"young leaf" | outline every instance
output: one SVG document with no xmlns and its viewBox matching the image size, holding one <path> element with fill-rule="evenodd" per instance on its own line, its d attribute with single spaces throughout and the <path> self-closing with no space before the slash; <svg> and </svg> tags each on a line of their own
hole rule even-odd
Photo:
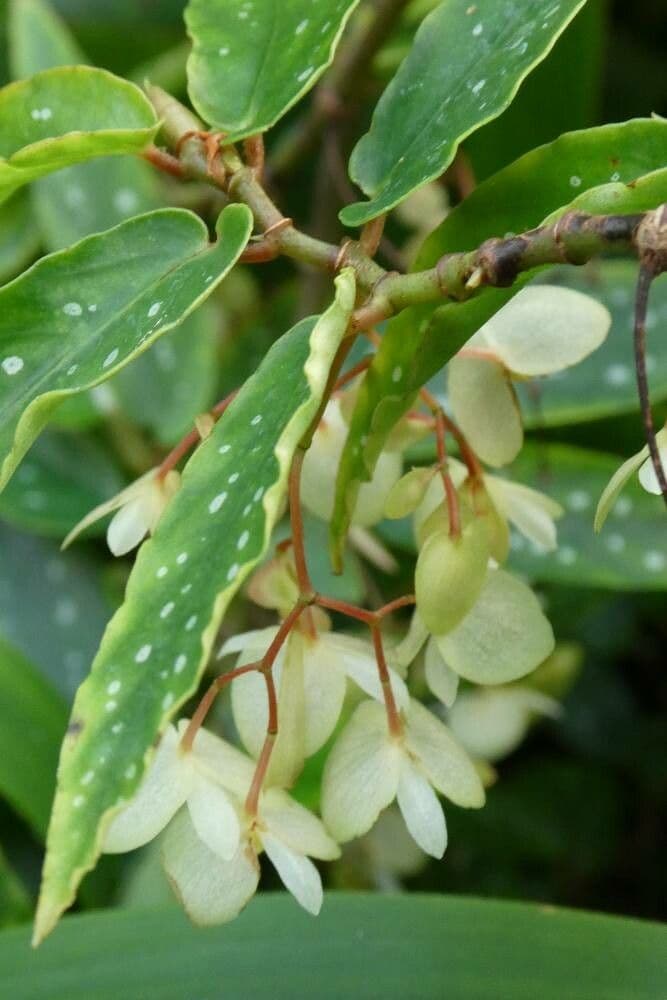
<svg viewBox="0 0 667 1000">
<path fill-rule="evenodd" d="M 77 695 L 72 716 L 72 733 L 64 744 L 35 938 L 46 935 L 73 898 L 80 877 L 95 864 L 103 831 L 114 810 L 136 790 L 155 739 L 173 713 L 195 690 L 230 600 L 266 550 L 284 498 L 292 455 L 318 411 L 334 356 L 346 330 L 355 300 L 353 271 L 345 270 L 336 280 L 336 299 L 322 317 L 303 320 L 273 346 L 266 358 L 187 465 L 181 488 L 159 522 L 154 537 L 141 548 L 128 585 L 126 602 L 109 625 L 89 677 Z"/>
<path fill-rule="evenodd" d="M 479 127 L 497 116 L 510 104 L 524 78 L 546 55 L 586 0 L 525 0 L 519 5 L 498 4 L 497 0 L 482 0 L 472 5 L 463 0 L 444 0 L 419 26 L 412 49 L 377 104 L 369 132 L 357 143 L 350 161 L 350 176 L 372 200 L 346 206 L 339 215 L 344 224 L 357 227 L 394 207 L 415 189 L 440 175 L 453 159 L 460 142 Z"/>
<path fill-rule="evenodd" d="M 0 522 L 0 632 L 34 664 L 67 702 L 71 701 L 88 668 L 110 615 L 111 609 L 98 566 L 87 556 L 78 551 L 61 552 L 55 543 L 13 530 Z"/>
<path fill-rule="evenodd" d="M 97 157 L 127 153 L 139 153 L 151 141 L 157 130 L 154 110 L 142 92 L 135 86 L 103 70 L 84 67 L 64 67 L 47 70 L 25 80 L 5 86 L 0 92 L 0 202 L 28 182 L 69 165 Z"/>
<path fill-rule="evenodd" d="M 416 268 L 432 267 L 445 253 L 473 249 L 495 234 L 528 230 L 549 215 L 575 207 L 585 211 L 643 212 L 667 199 L 667 169 L 662 169 L 667 132 L 667 121 L 647 119 L 566 134 L 553 142 L 527 154 L 479 186 L 468 198 L 455 208 L 427 240 L 416 262 Z M 428 381 L 492 315 L 524 285 L 526 276 L 509 289 L 490 289 L 467 302 L 415 307 L 404 311 L 390 321 L 377 354 L 361 386 L 339 470 L 332 531 L 332 555 L 336 562 L 360 482 L 369 480 L 378 457 L 393 427 L 412 404 L 419 387 Z M 572 202 L 572 193 L 585 185 L 592 185 Z"/>
<path fill-rule="evenodd" d="M 188 62 L 189 95 L 195 108 L 206 121 L 227 133 L 227 138 L 232 141 L 267 130 L 312 87 L 330 63 L 346 22 L 359 0 L 329 0 L 324 4 L 311 0 L 260 0 L 190 0 L 185 11 L 186 24 L 193 43 L 193 50 Z"/>
<path fill-rule="evenodd" d="M 31 826 L 41 840 L 45 835 L 54 788 L 58 750 L 66 725 L 67 715 L 65 702 L 24 656 L 0 637 L 0 703 L 2 707 L 2 725 L 0 729 L 0 792 Z"/>
<path fill-rule="evenodd" d="M 233 266 L 246 243 L 252 227 L 251 212 L 243 205 L 225 207 L 218 221 L 218 241 L 209 247 L 206 226 L 189 211 L 169 208 L 132 219 L 107 232 L 87 238 L 72 248 L 41 259 L 35 266 L 0 291 L 0 460 L 0 487 L 4 485 L 53 410 L 63 399 L 106 380 L 173 326 L 177 325 L 212 291 Z"/>
<path fill-rule="evenodd" d="M 106 451 L 92 437 L 54 432 L 47 432 L 34 443 L 22 465 L 0 496 L 0 517 L 19 528 L 33 533 L 61 538 L 93 508 L 121 489 L 123 485 L 122 477 Z M 105 526 L 99 524 L 99 532 Z"/>
<path fill-rule="evenodd" d="M 154 209 L 160 206 L 155 174 L 150 166 L 138 159 L 129 157 L 111 157 L 67 167 L 37 181 L 32 192 L 36 218 L 47 250 L 55 250 L 67 246 L 92 233 L 103 231 L 134 215 Z M 10 59 L 14 76 L 19 79 L 56 66 L 85 64 L 89 61 L 71 35 L 68 26 L 44 0 L 14 0 L 10 7 L 9 29 L 10 39 Z"/>
</svg>

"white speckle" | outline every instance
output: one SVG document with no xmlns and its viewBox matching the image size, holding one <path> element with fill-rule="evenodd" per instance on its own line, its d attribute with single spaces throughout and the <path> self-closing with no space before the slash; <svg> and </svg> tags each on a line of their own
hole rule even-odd
<svg viewBox="0 0 667 1000">
<path fill-rule="evenodd" d="M 305 82 L 312 74 L 314 69 L 312 66 L 307 68 L 297 75 L 297 82 Z"/>
<path fill-rule="evenodd" d="M 485 86 L 486 80 L 482 79 L 475 84 L 472 88 L 472 93 L 476 95 L 480 93 L 483 87 Z"/>
<path fill-rule="evenodd" d="M 83 776 L 80 781 L 80 784 L 85 786 L 91 783 L 96 773 L 92 770 L 88 770 Z"/>
<path fill-rule="evenodd" d="M 580 177 L 576 175 L 572 175 L 569 180 L 570 186 L 574 188 L 578 188 L 582 182 Z"/>
<path fill-rule="evenodd" d="M 156 316 L 163 302 L 159 301 L 152 304 L 149 309 L 147 314 L 149 318 Z"/>
<path fill-rule="evenodd" d="M 184 551 L 177 556 L 176 561 L 177 565 L 183 565 L 187 561 L 188 557 L 188 552 Z"/>
<path fill-rule="evenodd" d="M 174 663 L 174 673 L 178 674 L 183 671 L 187 663 L 187 657 L 183 654 L 179 654 Z"/>
<path fill-rule="evenodd" d="M 103 368 L 107 368 L 115 362 L 118 357 L 119 353 L 119 348 L 114 348 L 106 357 L 103 363 Z"/>
<path fill-rule="evenodd" d="M 612 511 L 613 515 L 619 518 L 626 518 L 633 509 L 633 501 L 627 497 L 620 497 L 617 501 Z"/>
<path fill-rule="evenodd" d="M 125 770 L 124 774 L 127 779 L 131 779 L 135 776 L 137 769 L 136 764 L 131 764 Z"/>
<path fill-rule="evenodd" d="M 620 181 L 620 173 L 617 171 L 611 175 L 610 179 L 612 182 L 616 182 Z"/>
<path fill-rule="evenodd" d="M 2 362 L 2 368 L 7 375 L 11 376 L 16 374 L 21 371 L 24 366 L 24 362 L 22 358 L 18 356 L 7 356 Z"/>
<path fill-rule="evenodd" d="M 156 572 L 156 577 L 159 578 L 163 578 L 168 572 L 168 567 L 164 565 L 160 567 L 159 567 L 157 571 Z"/>
<path fill-rule="evenodd" d="M 162 608 L 160 612 L 160 619 L 166 619 L 170 615 L 173 610 L 175 606 L 175 601 L 168 601 Z"/>
<path fill-rule="evenodd" d="M 300 21 L 295 30 L 295 35 L 300 35 L 306 28 L 309 22 L 307 18 Z"/>
<path fill-rule="evenodd" d="M 186 594 L 190 591 L 192 587 L 192 583 L 187 583 L 182 587 L 180 592 L 185 595 Z"/>
<path fill-rule="evenodd" d="M 137 652 L 134 658 L 136 663 L 142 663 L 147 661 L 151 653 L 152 649 L 152 644 L 144 644 Z"/>
<path fill-rule="evenodd" d="M 108 685 L 107 690 L 108 694 L 113 695 L 117 694 L 121 687 L 121 682 L 118 680 L 114 680 Z"/>
<path fill-rule="evenodd" d="M 224 57 L 228 55 L 231 49 L 227 46 L 223 46 L 219 48 L 218 53 L 220 56 Z"/>
<path fill-rule="evenodd" d="M 61 598 L 56 604 L 54 612 L 54 620 L 56 624 L 63 627 L 72 625 L 75 621 L 78 615 L 78 609 L 74 601 L 68 598 Z"/>
<path fill-rule="evenodd" d="M 259 424 L 260 423 L 262 419 L 262 414 L 258 414 L 253 417 L 251 421 L 251 425 L 255 426 Z"/>
<path fill-rule="evenodd" d="M 238 573 L 239 569 L 239 565 L 235 563 L 230 568 L 227 574 L 227 580 L 231 582 L 234 580 Z"/>
<path fill-rule="evenodd" d="M 402 368 L 400 366 L 396 366 L 392 373 L 392 380 L 395 384 L 401 380 L 403 372 Z"/>
<path fill-rule="evenodd" d="M 264 489 L 263 487 L 259 487 L 255 492 L 253 496 L 253 500 L 258 503 L 260 499 L 261 499 L 264 493 Z"/>
<path fill-rule="evenodd" d="M 68 207 L 73 208 L 81 207 L 85 200 L 85 195 L 82 189 L 76 185 L 72 185 L 66 188 L 64 195 L 64 200 Z"/>
<path fill-rule="evenodd" d="M 232 445 L 228 444 L 223 444 L 218 450 L 220 454 L 225 454 L 230 451 Z"/>
<path fill-rule="evenodd" d="M 249 514 L 252 509 L 252 505 L 251 504 L 247 504 L 244 508 L 242 514 L 243 517 L 245 517 Z"/>
<path fill-rule="evenodd" d="M 113 195 L 113 207 L 120 213 L 129 213 L 135 210 L 138 205 L 138 197 L 135 191 L 129 188 L 121 188 Z"/>
<path fill-rule="evenodd" d="M 608 550 L 613 553 L 621 553 L 625 548 L 626 544 L 626 540 L 620 533 L 614 533 L 609 535 L 605 542 Z"/>
<path fill-rule="evenodd" d="M 210 502 L 208 506 L 209 513 L 215 513 L 220 510 L 222 506 L 227 498 L 227 493 L 224 491 L 214 497 Z"/>
<path fill-rule="evenodd" d="M 323 34 L 328 30 L 331 24 L 331 21 L 326 21 L 323 25 L 320 33 Z"/>
<path fill-rule="evenodd" d="M 168 676 L 168 671 L 166 670 L 161 670 L 159 674 L 160 678 L 165 680 Z"/>
<path fill-rule="evenodd" d="M 237 550 L 242 550 L 248 542 L 250 536 L 248 531 L 244 530 L 240 536 L 237 542 Z"/>
<path fill-rule="evenodd" d="M 244 20 L 248 18 L 249 14 L 250 13 L 246 10 L 240 10 L 238 14 L 238 18 L 242 20 Z"/>
<path fill-rule="evenodd" d="M 605 381 L 610 385 L 615 386 L 622 386 L 628 384 L 631 380 L 631 374 L 630 370 L 626 365 L 620 364 L 612 364 L 605 370 L 604 377 Z"/>
<path fill-rule="evenodd" d="M 577 553 L 575 549 L 570 546 L 564 546 L 557 551 L 557 560 L 564 565 L 571 565 L 577 560 Z"/>
<path fill-rule="evenodd" d="M 65 314 L 69 316 L 76 317 L 81 316 L 82 312 L 82 306 L 77 302 L 68 302 L 63 306 L 62 310 Z"/>
<path fill-rule="evenodd" d="M 198 615 L 191 615 L 188 619 L 185 625 L 185 629 L 190 632 L 194 628 L 196 624 L 198 619 Z"/>
<path fill-rule="evenodd" d="M 72 364 L 67 370 L 67 375 L 70 376 L 74 374 L 78 369 L 78 364 Z"/>
<path fill-rule="evenodd" d="M 97 304 L 93 303 L 88 306 L 88 311 L 91 313 L 95 313 L 97 310 Z"/>
<path fill-rule="evenodd" d="M 582 511 L 588 509 L 591 504 L 591 498 L 589 494 L 583 490 L 574 490 L 568 494 L 566 502 L 568 507 L 573 511 Z"/>
<path fill-rule="evenodd" d="M 667 558 L 661 553 L 657 551 L 649 551 L 644 554 L 642 562 L 644 566 L 648 571 L 655 572 L 659 572 L 663 570 L 667 567 Z"/>
<path fill-rule="evenodd" d="M 163 710 L 166 710 L 170 708 L 174 701 L 174 697 L 173 693 L 169 692 L 163 697 L 162 706 Z"/>
<path fill-rule="evenodd" d="M 31 118 L 36 121 L 42 120 L 43 121 L 49 121 L 52 117 L 52 111 L 49 107 L 45 107 L 40 109 L 36 108 L 31 111 Z"/>
<path fill-rule="evenodd" d="M 47 504 L 47 498 L 43 493 L 37 490 L 30 490 L 24 494 L 24 503 L 26 507 L 32 510 L 41 510 L 45 508 Z M 59 624 L 69 624 L 69 622 L 59 622 Z"/>
<path fill-rule="evenodd" d="M 230 475 L 228 479 L 228 483 L 231 484 L 235 483 L 239 478 L 239 472 L 235 472 Z"/>
<path fill-rule="evenodd" d="M 124 727 L 124 723 L 120 722 L 116 722 L 111 728 L 111 732 L 115 735 L 117 735 L 122 731 Z"/>
<path fill-rule="evenodd" d="M 86 802 L 85 796 L 79 794 L 73 797 L 72 803 L 75 808 L 79 808 Z"/>
<path fill-rule="evenodd" d="M 481 35 L 483 31 L 483 24 L 480 22 L 473 27 L 472 32 L 473 36 L 477 37 Z"/>
<path fill-rule="evenodd" d="M 107 701 L 105 705 L 105 710 L 108 712 L 113 712 L 117 707 L 117 702 L 112 699 Z"/>
</svg>

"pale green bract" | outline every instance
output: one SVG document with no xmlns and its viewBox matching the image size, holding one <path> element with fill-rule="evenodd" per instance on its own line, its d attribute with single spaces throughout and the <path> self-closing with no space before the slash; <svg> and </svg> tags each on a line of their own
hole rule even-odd
<svg viewBox="0 0 667 1000">
<path fill-rule="evenodd" d="M 104 70 L 78 66 L 45 70 L 25 80 L 8 85 L 0 92 L 0 202 L 23 185 L 44 175 L 76 163 L 102 156 L 141 152 L 152 140 L 158 128 L 153 107 L 138 87 Z"/>
<path fill-rule="evenodd" d="M 189 95 L 195 108 L 207 122 L 226 132 L 229 140 L 233 141 L 268 129 L 312 87 L 331 61 L 346 22 L 359 0 L 233 0 L 190 0 L 185 12 L 186 25 L 193 42 L 193 50 L 188 62 Z"/>
<path fill-rule="evenodd" d="M 209 246 L 207 228 L 193 213 L 178 209 L 164 209 L 132 219 L 105 233 L 89 237 L 73 247 L 41 259 L 31 269 L 0 290 L 0 485 L 4 485 L 55 407 L 67 397 L 103 382 L 186 316 L 209 295 L 235 263 L 246 244 L 252 228 L 252 215 L 245 205 L 228 205 L 218 220 L 218 242 Z"/>
<path fill-rule="evenodd" d="M 444 0 L 420 25 L 412 48 L 377 105 L 369 132 L 357 143 L 350 161 L 350 176 L 372 200 L 346 206 L 339 215 L 345 225 L 358 226 L 393 208 L 416 188 L 441 175 L 455 155 L 458 144 L 480 126 L 496 117 L 510 104 L 524 78 L 546 55 L 586 0 L 524 0 L 520 3 L 503 0 L 479 0 L 474 5 L 465 0 Z"/>
<path fill-rule="evenodd" d="M 180 705 L 195 691 L 229 601 L 265 553 L 284 498 L 292 456 L 317 413 L 336 351 L 345 333 L 355 300 L 354 273 L 347 268 L 336 280 L 336 299 L 321 317 L 302 320 L 273 346 L 266 358 L 187 465 L 179 492 L 166 510 L 152 539 L 142 546 L 128 584 L 125 603 L 109 625 L 91 673 L 76 697 L 69 734 L 63 749 L 35 935 L 43 939 L 72 900 L 82 875 L 95 864 L 106 825 L 114 811 L 136 791 L 156 737 Z"/>
</svg>

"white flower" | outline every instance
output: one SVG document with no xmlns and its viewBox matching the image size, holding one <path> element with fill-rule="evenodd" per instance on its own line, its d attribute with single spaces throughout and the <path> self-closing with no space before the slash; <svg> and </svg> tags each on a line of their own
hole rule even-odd
<svg viewBox="0 0 667 1000">
<path fill-rule="evenodd" d="M 279 730 L 267 775 L 268 785 L 290 786 L 296 780 L 306 758 L 317 752 L 329 738 L 340 716 L 349 678 L 372 697 L 382 701 L 382 692 L 373 647 L 368 641 L 318 628 L 314 636 L 297 628 L 291 632 L 275 661 L 273 671 L 278 697 Z M 264 678 L 258 673 L 252 672 L 233 680 L 231 698 L 235 724 L 245 748 L 254 756 L 258 756 L 265 738 L 268 719 L 268 703 Z M 260 660 L 278 631 L 277 626 L 236 636 L 224 642 L 219 655 L 240 652 L 237 666 Z M 402 679 L 392 669 L 391 678 L 393 691 L 399 707 L 407 704 L 408 696 Z M 315 619 L 320 626 L 328 620 L 323 614 Z"/>
<path fill-rule="evenodd" d="M 610 511 L 624 487 L 632 476 L 637 473 L 640 484 L 648 492 L 655 495 L 660 495 L 661 491 L 649 452 L 647 444 L 642 449 L 624 462 L 614 474 L 605 488 L 598 504 L 594 521 L 594 528 L 596 532 L 600 531 Z M 663 468 L 667 475 L 667 424 L 656 433 L 656 440 Z"/>
<path fill-rule="evenodd" d="M 487 688 L 464 691 L 458 698 L 447 714 L 448 724 L 465 749 L 474 757 L 494 762 L 510 754 L 522 741 L 531 725 L 538 716 L 557 717 L 560 713 L 561 707 L 558 702 L 540 692 L 524 686 L 512 685 L 507 687 Z"/>
<path fill-rule="evenodd" d="M 333 509 L 336 476 L 341 455 L 348 432 L 348 427 L 343 416 L 339 399 L 335 398 L 330 400 L 304 459 L 301 478 L 301 498 L 304 506 L 321 519 L 330 521 Z M 352 519 L 354 524 L 369 527 L 382 519 L 386 495 L 402 473 L 402 459 L 399 451 L 383 451 L 377 462 L 372 480 L 361 486 Z"/>
<path fill-rule="evenodd" d="M 158 477 L 158 468 L 153 468 L 116 495 L 91 511 L 72 529 L 63 542 L 63 548 L 67 547 L 78 535 L 91 525 L 113 511 L 117 512 L 112 519 L 107 530 L 107 541 L 109 548 L 114 555 L 119 556 L 126 554 L 138 545 L 145 536 L 153 532 L 164 509 L 180 485 L 180 474 L 172 470 L 164 478 Z"/>
<path fill-rule="evenodd" d="M 443 856 L 447 840 L 445 818 L 436 790 L 463 807 L 481 807 L 484 802 L 484 790 L 473 763 L 443 723 L 412 698 L 403 715 L 403 734 L 398 738 L 389 732 L 385 708 L 372 700 L 360 704 L 335 744 L 325 766 L 322 785 L 322 812 L 327 827 L 338 841 L 343 842 L 366 833 L 373 825 L 382 811 L 396 798 L 410 835 L 425 852 L 435 857 Z"/>
<path fill-rule="evenodd" d="M 178 732 L 169 726 L 136 796 L 112 820 L 105 837 L 104 850 L 110 853 L 131 850 L 151 840 L 168 824 L 163 843 L 163 862 L 168 876 L 190 917 L 198 924 L 212 924 L 232 920 L 253 896 L 259 880 L 258 854 L 265 850 L 284 884 L 304 908 L 316 915 L 322 904 L 322 879 L 309 857 L 331 860 L 339 855 L 339 848 L 327 833 L 321 821 L 278 788 L 261 793 L 257 816 L 248 817 L 243 805 L 254 774 L 254 762 L 220 738 L 199 729 L 191 751 L 183 751 L 180 741 L 188 720 L 180 722 Z"/>
</svg>

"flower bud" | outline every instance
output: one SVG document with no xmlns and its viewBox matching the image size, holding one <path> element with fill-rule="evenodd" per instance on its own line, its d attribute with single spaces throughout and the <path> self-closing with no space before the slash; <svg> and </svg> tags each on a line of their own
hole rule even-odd
<svg viewBox="0 0 667 1000">
<path fill-rule="evenodd" d="M 415 575 L 415 589 L 417 605 L 420 616 L 430 631 L 436 635 L 444 635 L 453 629 L 468 613 L 475 603 L 486 578 L 489 553 L 487 533 L 477 520 L 467 523 L 458 537 L 452 537 L 448 531 L 435 531 L 428 538 L 419 554 Z"/>
</svg>

